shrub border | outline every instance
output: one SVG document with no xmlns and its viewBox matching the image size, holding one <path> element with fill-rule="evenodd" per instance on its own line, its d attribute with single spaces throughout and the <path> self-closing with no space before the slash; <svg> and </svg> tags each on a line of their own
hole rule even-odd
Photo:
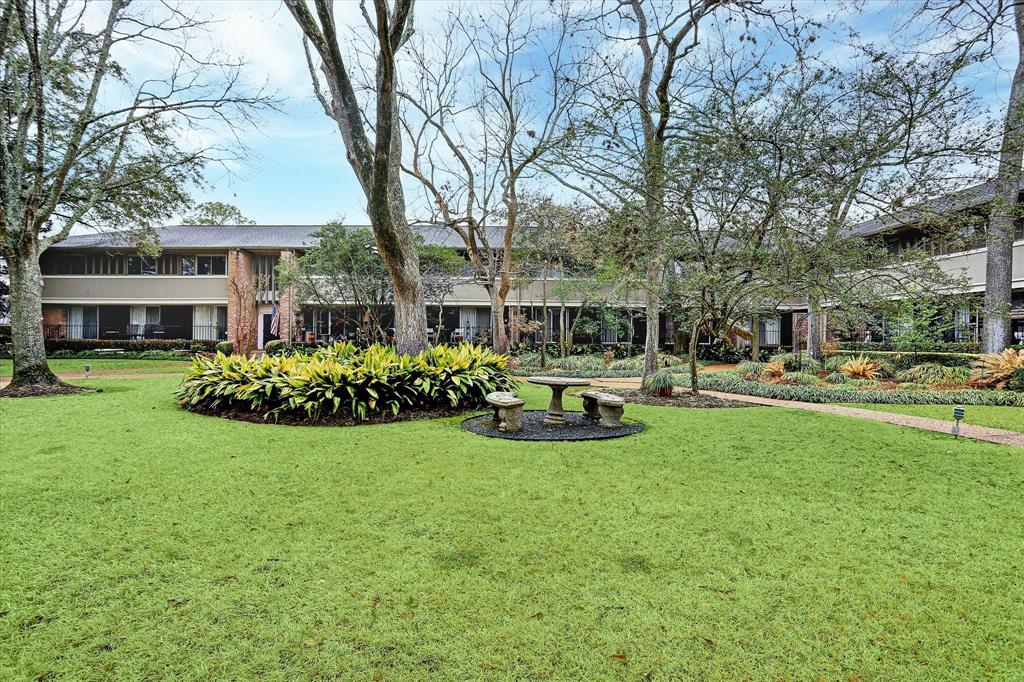
<svg viewBox="0 0 1024 682">
<path fill-rule="evenodd" d="M 853 403 L 921 405 L 933 404 L 944 405 L 974 405 L 1024 407 L 1024 393 L 1015 391 L 1001 391 L 981 389 L 972 389 L 941 391 L 927 390 L 899 391 L 858 390 L 854 391 L 838 390 L 813 386 L 773 384 L 744 379 L 737 376 L 723 376 L 724 372 L 698 375 L 698 387 L 702 389 L 757 397 L 813 403 L 826 403 L 830 404 Z"/>
</svg>

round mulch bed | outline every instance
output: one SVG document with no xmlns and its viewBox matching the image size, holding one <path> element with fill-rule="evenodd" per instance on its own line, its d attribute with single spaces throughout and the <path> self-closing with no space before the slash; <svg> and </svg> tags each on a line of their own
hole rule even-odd
<svg viewBox="0 0 1024 682">
<path fill-rule="evenodd" d="M 427 409 L 413 409 L 401 411 L 396 415 L 391 413 L 375 414 L 361 420 L 355 419 L 350 412 L 340 411 L 336 413 L 324 415 L 316 419 L 312 419 L 302 414 L 281 413 L 276 420 L 272 417 L 268 417 L 263 413 L 237 409 L 216 410 L 195 407 L 185 410 L 193 414 L 260 424 L 295 426 L 335 426 L 340 427 L 396 423 L 406 421 L 434 419 L 460 416 L 467 413 L 468 409 L 464 407 Z"/>
<path fill-rule="evenodd" d="M 572 441 L 616 438 L 636 434 L 647 428 L 642 422 L 626 421 L 621 428 L 612 429 L 599 426 L 597 420 L 589 419 L 578 412 L 564 412 L 566 422 L 565 426 L 554 426 L 542 423 L 547 414 L 546 410 L 524 410 L 522 431 L 507 433 L 498 430 L 491 413 L 470 417 L 462 422 L 462 428 L 476 434 L 489 437 L 527 441 Z"/>
</svg>

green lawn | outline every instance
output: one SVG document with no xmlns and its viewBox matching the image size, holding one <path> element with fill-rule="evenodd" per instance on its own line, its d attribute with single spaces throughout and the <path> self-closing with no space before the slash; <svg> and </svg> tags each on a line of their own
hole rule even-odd
<svg viewBox="0 0 1024 682">
<path fill-rule="evenodd" d="M 132 373 L 181 373 L 192 364 L 190 360 L 177 361 L 173 360 L 117 359 L 67 359 L 58 358 L 47 360 L 51 370 L 59 374 L 67 374 L 82 373 L 86 364 L 91 366 L 90 375 Z M 0 377 L 10 377 L 12 373 L 12 359 L 0 359 Z"/>
<path fill-rule="evenodd" d="M 93 382 L 108 389 L 102 394 L 0 401 L 0 531 L 0 677 L 7 679 L 521 679 L 1014 679 L 1024 670 L 1023 450 L 829 415 L 762 408 L 696 410 L 631 406 L 626 411 L 650 426 L 640 436 L 604 442 L 540 444 L 485 439 L 460 430 L 458 419 L 334 429 L 245 424 L 179 412 L 170 398 L 175 378 Z M 523 387 L 532 407 L 544 405 L 543 388 Z"/>
<path fill-rule="evenodd" d="M 965 416 L 963 423 L 1024 432 L 1024 407 L 974 406 L 965 406 Z M 932 418 L 952 421 L 952 414 L 953 406 L 945 405 L 899 405 L 877 404 L 856 404 L 849 406 L 864 409 Z"/>
</svg>

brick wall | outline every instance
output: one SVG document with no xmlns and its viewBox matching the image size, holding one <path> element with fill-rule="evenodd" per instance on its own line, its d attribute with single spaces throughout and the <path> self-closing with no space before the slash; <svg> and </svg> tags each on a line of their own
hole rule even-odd
<svg viewBox="0 0 1024 682">
<path fill-rule="evenodd" d="M 256 325 L 258 309 L 255 304 L 253 288 L 253 258 L 251 253 L 243 250 L 229 250 L 227 260 L 227 272 L 228 324 L 227 337 L 234 345 L 236 352 L 250 352 L 256 347 L 257 341 L 256 337 L 257 329 Z"/>
<path fill-rule="evenodd" d="M 42 308 L 42 319 L 43 325 L 67 325 L 67 310 L 66 306 L 60 305 L 57 306 L 45 305 Z"/>
<path fill-rule="evenodd" d="M 296 323 L 296 316 L 301 312 L 296 285 L 292 285 L 287 287 L 283 287 L 279 290 L 280 338 L 289 341 L 294 341 L 297 328 Z M 280 252 L 280 261 L 283 267 L 290 269 L 295 266 L 296 254 L 292 249 Z"/>
</svg>

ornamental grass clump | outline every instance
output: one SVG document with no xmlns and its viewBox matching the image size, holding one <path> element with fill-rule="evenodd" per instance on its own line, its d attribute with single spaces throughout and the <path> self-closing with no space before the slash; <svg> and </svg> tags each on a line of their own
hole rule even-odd
<svg viewBox="0 0 1024 682">
<path fill-rule="evenodd" d="M 644 391 L 656 397 L 671 397 L 673 392 L 675 373 L 665 368 L 656 371 L 645 378 L 642 383 L 642 387 Z"/>
<path fill-rule="evenodd" d="M 940 385 L 958 386 L 966 383 L 970 378 L 971 373 L 969 369 L 964 367 L 949 367 L 934 363 L 923 363 L 902 371 L 897 374 L 899 381 L 905 383 L 917 383 L 931 386 Z"/>
<path fill-rule="evenodd" d="M 341 342 L 307 353 L 297 352 L 292 355 L 251 357 L 219 354 L 209 358 L 197 357 L 174 395 L 184 409 L 206 412 L 248 412 L 275 419 L 283 415 L 314 421 L 345 412 L 358 422 L 376 416 L 398 415 L 400 411 L 481 406 L 489 391 L 514 390 L 516 383 L 508 372 L 505 356 L 495 354 L 487 347 L 464 344 L 457 346 L 435 346 L 414 355 L 398 354 L 393 347 L 376 344 L 361 350 L 349 342 Z"/>
<path fill-rule="evenodd" d="M 782 363 L 785 367 L 785 371 L 792 372 L 805 372 L 811 374 L 815 374 L 822 369 L 821 363 L 805 352 L 801 351 L 796 353 L 791 352 L 781 353 L 774 355 L 770 358 L 770 363 Z"/>
</svg>

